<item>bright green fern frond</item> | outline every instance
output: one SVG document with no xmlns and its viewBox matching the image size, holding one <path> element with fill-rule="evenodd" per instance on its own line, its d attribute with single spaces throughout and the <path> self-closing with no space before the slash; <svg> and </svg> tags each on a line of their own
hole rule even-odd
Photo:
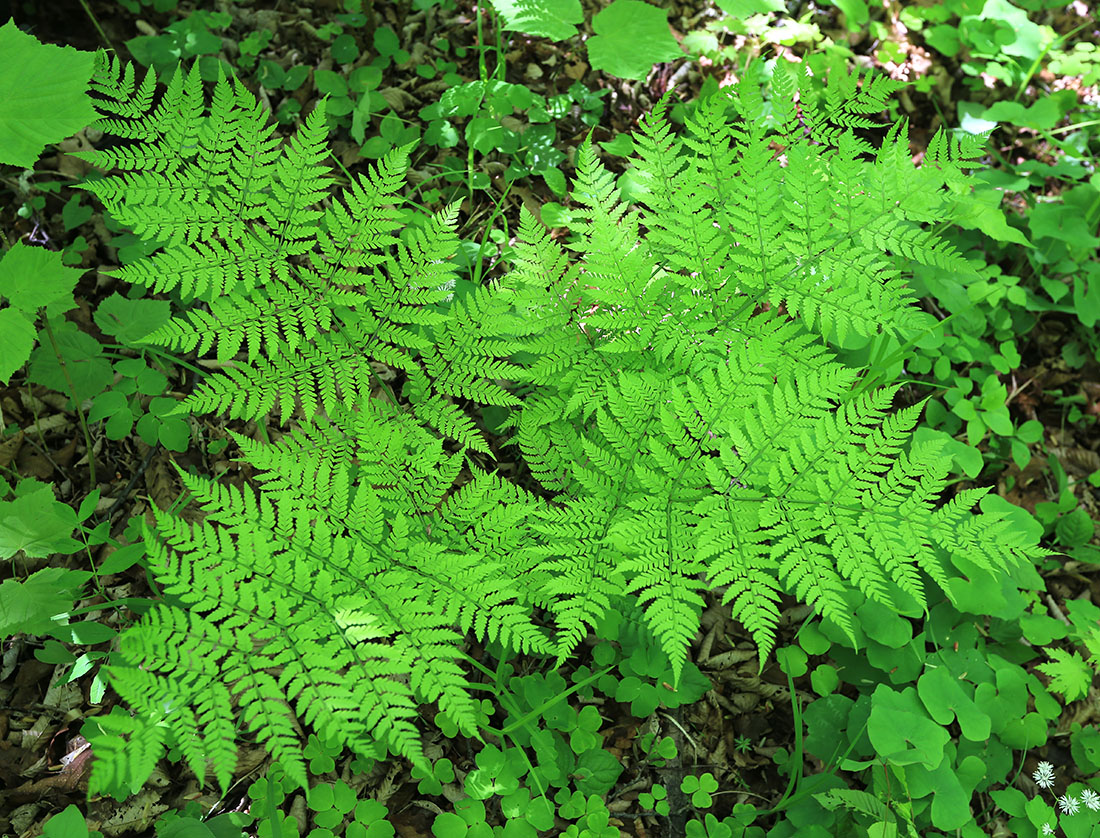
<svg viewBox="0 0 1100 838">
<path fill-rule="evenodd" d="M 506 481 L 497 473 L 476 472 L 474 479 L 448 498 L 437 511 L 437 523 L 434 519 L 430 526 L 439 538 L 460 554 L 477 553 L 488 561 L 498 563 L 501 574 L 510 580 L 509 588 L 518 603 L 543 603 L 546 577 L 537 561 L 525 552 L 529 542 L 528 521 L 545 509 L 544 503 L 526 491 Z M 529 625 L 523 629 L 523 644 L 530 643 L 533 649 L 543 650 L 547 647 L 540 633 L 537 637 L 528 634 Z"/>
<path fill-rule="evenodd" d="M 150 72 L 137 95 L 138 102 L 124 104 L 137 124 L 131 124 L 130 132 L 149 140 L 124 148 L 87 154 L 95 163 L 107 166 L 170 173 L 176 171 L 190 157 L 199 131 L 203 108 L 203 89 L 196 64 L 188 74 L 179 69 L 172 75 L 162 98 L 151 114 L 136 111 L 148 102 L 148 79 L 156 77 Z M 126 79 L 117 91 L 133 88 Z M 109 131 L 109 123 L 103 128 Z"/>
<path fill-rule="evenodd" d="M 996 506 L 1007 506 L 998 497 L 987 494 L 988 489 L 976 488 L 957 493 L 949 502 L 934 513 L 932 525 L 939 544 L 946 550 L 952 561 L 964 567 L 973 565 L 988 572 L 996 572 L 1027 567 L 1052 553 L 1048 551 L 1034 548 L 1026 530 L 1010 520 L 995 513 Z M 979 500 L 984 511 L 977 515 L 968 513 Z"/>
<path fill-rule="evenodd" d="M 909 82 L 893 79 L 886 75 L 869 73 L 861 76 L 859 72 L 849 72 L 840 60 L 831 60 L 826 83 L 825 99 L 827 103 L 828 117 L 834 124 L 850 127 L 867 128 L 875 127 L 876 123 L 861 116 L 865 114 L 880 113 L 887 109 L 887 97 L 907 86 Z"/>
<path fill-rule="evenodd" d="M 235 729 L 246 728 L 305 784 L 302 738 L 310 731 L 364 753 L 381 745 L 424 766 L 417 723 L 428 702 L 477 737 L 480 714 L 462 664 L 469 634 L 489 648 L 566 659 L 613 610 L 635 615 L 680 677 L 708 591 L 714 590 L 757 643 L 761 670 L 775 646 L 784 594 L 809 604 L 855 644 L 857 605 L 867 598 L 914 617 L 928 608 L 927 579 L 958 600 L 967 575 L 1022 572 L 1041 552 L 981 493 L 967 490 L 937 509 L 949 464 L 941 444 L 912 441 L 922 404 L 893 411 L 897 388 L 872 386 L 879 376 L 865 365 L 913 335 L 919 317 L 909 289 L 916 264 L 960 272 L 970 264 L 934 234 L 946 216 L 966 210 L 977 141 L 936 139 L 919 170 L 910 161 L 904 121 L 892 126 L 880 148 L 864 138 L 897 83 L 831 66 L 825 81 L 781 64 L 767 81 L 754 61 L 737 84 L 697 103 L 682 129 L 668 122 L 664 100 L 641 124 L 634 163 L 637 207 L 625 202 L 589 137 L 577 151 L 568 245 L 523 209 L 510 270 L 476 288 L 458 280 L 457 204 L 424 218 L 404 211 L 400 193 L 411 147 L 395 149 L 334 196 L 321 104 L 285 142 L 256 98 L 235 80 L 218 79 L 208 105 L 196 70 L 176 73 L 155 106 L 154 80 L 103 59 L 95 83 L 105 127 L 136 142 L 98 159 L 126 170 L 86 186 L 157 253 L 117 272 L 125 280 L 178 297 L 188 309 L 147 340 L 182 351 L 216 355 L 180 410 L 218 411 L 259 422 L 275 409 L 289 427 L 272 445 L 233 435 L 257 488 L 229 486 L 181 472 L 182 485 L 205 512 L 190 522 L 159 512 L 147 534 L 151 568 L 167 598 L 124 634 L 110 677 L 139 718 L 103 727 L 106 770 L 115 781 L 132 781 L 171 745 L 200 777 L 209 771 L 223 786 L 233 775 Z M 486 426 L 514 432 L 516 481 L 491 462 L 510 441 L 483 433 Z"/>
<path fill-rule="evenodd" d="M 439 430 L 443 435 L 459 442 L 463 447 L 486 454 L 490 454 L 490 449 L 480 430 L 471 418 L 446 397 L 437 394 L 416 403 L 414 413 L 418 419 Z"/>
<path fill-rule="evenodd" d="M 148 68 L 142 77 L 140 87 L 135 88 L 136 81 L 135 66 L 119 59 L 117 55 L 100 50 L 96 54 L 96 65 L 94 74 L 90 82 L 90 89 L 97 97 L 95 104 L 102 117 L 94 125 L 104 132 L 120 138 L 145 141 L 155 135 L 155 127 L 147 117 L 152 107 L 157 81 L 155 72 Z"/>
<path fill-rule="evenodd" d="M 116 218 L 144 238 L 172 247 L 207 240 L 215 236 L 236 240 L 245 235 L 245 223 L 252 218 L 257 195 L 262 193 L 274 174 L 270 168 L 273 143 L 266 116 L 238 83 L 219 80 L 210 115 L 203 117 L 203 93 L 196 66 L 187 74 L 177 70 L 156 111 L 144 121 L 151 123 L 147 127 L 135 126 L 131 133 L 145 133 L 149 141 L 119 152 L 88 152 L 81 155 L 94 164 L 134 170 L 130 174 L 89 181 L 82 186 L 108 205 Z"/>
<path fill-rule="evenodd" d="M 235 654 L 209 648 L 200 658 L 229 681 L 242 676 L 241 703 L 265 700 L 272 706 L 244 716 L 273 751 L 282 749 L 293 762 L 292 742 L 280 718 L 301 718 L 353 747 L 365 748 L 371 739 L 382 739 L 394 752 L 419 761 L 419 739 L 412 724 L 414 701 L 434 701 L 470 735 L 476 735 L 476 708 L 459 664 L 461 631 L 523 651 L 549 651 L 548 640 L 529 622 L 530 603 L 542 597 L 543 581 L 533 561 L 517 564 L 506 561 L 523 543 L 524 524 L 534 500 L 495 477 L 476 480 L 428 517 L 447 485 L 417 493 L 406 474 L 420 467 L 438 484 L 454 480 L 437 440 L 402 414 L 387 414 L 380 409 L 337 415 L 338 426 L 306 428 L 269 447 L 236 437 L 253 465 L 262 470 L 260 496 L 182 473 L 186 489 L 211 512 L 206 523 L 193 526 L 164 516 L 157 528 L 168 549 L 155 551 L 158 574 L 166 590 L 177 593 L 204 623 L 186 631 L 197 636 L 218 626 L 223 646 L 255 649 L 246 666 Z M 240 617 L 255 611 L 252 639 L 245 643 Z M 151 648 L 143 647 L 132 656 L 147 666 L 154 658 Z M 166 672 L 181 673 L 184 663 L 174 659 L 160 666 Z M 305 635 L 314 636 L 320 660 L 310 658 Z M 188 639 L 159 640 L 185 650 Z M 283 627 L 279 614 L 294 614 L 292 623 Z M 271 681 L 267 671 L 281 668 L 282 675 Z"/>
<path fill-rule="evenodd" d="M 281 252 L 289 257 L 311 252 L 316 245 L 319 229 L 318 222 L 324 212 L 315 206 L 326 197 L 331 180 L 328 168 L 321 163 L 330 155 L 326 140 L 328 131 L 325 115 L 325 99 L 309 113 L 303 125 L 286 146 L 275 167 L 272 182 L 272 194 L 262 218 L 266 226 L 279 240 Z"/>
<path fill-rule="evenodd" d="M 785 230 L 781 202 L 781 171 L 769 148 L 764 127 L 758 123 L 745 129 L 745 135 L 737 147 L 739 176 L 730 183 L 726 206 L 719 211 L 718 222 L 739 244 L 729 252 L 734 262 L 734 283 L 750 293 L 758 293 L 765 289 L 771 277 L 783 275 L 788 266 L 788 254 L 782 243 Z"/>
<path fill-rule="evenodd" d="M 224 657 L 223 646 L 233 643 L 231 634 L 218 632 L 204 620 L 177 609 L 159 607 L 149 614 L 148 622 L 160 631 L 179 632 L 173 639 L 181 645 L 148 659 L 149 667 L 118 666 L 111 669 L 112 684 L 145 719 L 163 719 L 165 727 L 170 727 L 176 741 L 186 760 L 202 783 L 210 761 L 215 780 L 222 788 L 229 784 L 236 764 L 235 729 L 230 690 L 217 676 L 217 662 Z M 133 642 L 133 635 L 128 635 L 127 642 Z"/>
<path fill-rule="evenodd" d="M 309 503 L 334 522 L 358 522 L 356 529 L 372 543 L 381 543 L 376 518 L 401 513 L 412 516 L 426 515 L 437 507 L 452 487 L 462 466 L 462 457 L 446 453 L 440 439 L 403 412 L 388 411 L 374 399 L 355 412 L 336 411 L 329 426 L 305 424 L 279 440 L 276 445 L 262 445 L 239 435 L 234 435 L 246 459 L 262 472 L 256 476 L 264 491 L 298 504 Z M 331 494 L 330 488 L 343 487 L 339 495 Z"/>
<path fill-rule="evenodd" d="M 961 191 L 967 192 L 971 189 L 961 170 L 965 167 L 975 168 L 979 165 L 973 161 L 979 160 L 986 152 L 985 148 L 991 132 L 973 134 L 960 131 L 950 132 L 942 127 L 933 137 L 926 152 L 926 166 L 930 166 L 938 172 L 941 182 L 946 185 L 954 192 Z"/>
<path fill-rule="evenodd" d="M 90 717 L 83 728 L 83 734 L 93 745 L 95 752 L 94 769 L 88 783 L 88 794 L 111 793 L 117 795 L 119 790 L 127 790 L 133 794 L 137 794 L 155 769 L 157 761 L 163 757 L 170 730 L 167 724 L 163 724 L 166 712 L 160 707 L 154 713 L 132 718 L 117 708 L 111 714 Z"/>
<path fill-rule="evenodd" d="M 157 529 L 164 541 L 154 540 L 150 556 L 165 590 L 176 593 L 190 609 L 189 613 L 166 608 L 127 633 L 123 643 L 124 658 L 150 672 L 163 672 L 168 679 L 182 677 L 193 660 L 208 677 L 219 671 L 239 701 L 243 718 L 275 755 L 292 767 L 300 762 L 296 716 L 362 750 L 374 737 L 385 742 L 396 753 L 420 761 L 419 737 L 411 721 L 416 715 L 413 693 L 396 678 L 408 674 L 430 689 L 431 700 L 445 698 L 453 710 L 461 706 L 465 681 L 450 662 L 455 654 L 422 647 L 406 635 L 426 628 L 412 601 L 419 595 L 408 584 L 379 577 L 374 586 L 364 586 L 368 576 L 387 566 L 398 545 L 409 545 L 410 531 L 395 517 L 389 537 L 382 544 L 342 535 L 342 526 L 319 518 L 301 501 L 287 501 L 279 494 L 267 513 L 256 514 L 255 501 L 245 499 L 248 493 L 230 488 L 201 488 L 199 478 L 185 478 L 185 483 L 228 523 L 192 525 L 160 515 Z M 433 630 L 453 646 L 459 638 L 438 615 Z M 408 576 L 397 568 L 385 572 Z M 422 615 L 433 613 L 426 603 Z"/>
<path fill-rule="evenodd" d="M 622 593 L 625 582 L 620 570 L 622 555 L 606 545 L 604 540 L 616 508 L 613 504 L 592 499 L 577 499 L 562 508 L 549 508 L 543 511 L 532 524 L 534 533 L 542 536 L 543 543 L 531 546 L 531 556 L 539 560 L 548 576 L 546 594 L 551 603 L 558 631 L 556 657 L 560 661 L 564 661 L 584 638 L 589 630 L 607 611 L 613 598 Z"/>
<path fill-rule="evenodd" d="M 572 464 L 582 455 L 584 450 L 578 430 L 570 424 L 560 421 L 567 414 L 564 400 L 550 392 L 529 397 L 520 416 L 520 422 L 516 438 L 528 466 L 542 485 L 553 491 L 563 491 L 572 484 Z"/>
<path fill-rule="evenodd" d="M 883 218 L 866 226 L 859 234 L 867 246 L 882 250 L 888 249 L 915 263 L 927 265 L 958 273 L 972 273 L 971 265 L 952 247 L 944 244 L 932 234 L 915 227 L 906 222 L 888 218 Z"/>
<path fill-rule="evenodd" d="M 695 518 L 687 508 L 657 494 L 646 500 L 632 502 L 633 514 L 609 529 L 608 538 L 631 556 L 622 563 L 622 569 L 629 579 L 625 591 L 638 595 L 639 602 L 644 606 L 647 625 L 657 638 L 673 669 L 674 683 L 678 680 L 686 659 L 689 641 L 697 632 L 704 601 L 700 593 L 706 586 L 699 577 L 705 568 L 695 555 Z"/>
<path fill-rule="evenodd" d="M 196 242 L 191 247 L 168 247 L 147 259 L 120 268 L 114 275 L 123 281 L 146 286 L 156 293 L 170 292 L 179 288 L 184 297 L 208 300 L 235 292 L 247 295 L 272 276 L 277 257 L 272 246 L 261 239 L 250 237 L 228 243 L 215 240 Z M 192 316 L 201 310 L 192 310 Z"/>
<path fill-rule="evenodd" d="M 762 494 L 744 488 L 736 477 L 728 477 L 726 472 L 712 467 L 708 469 L 715 493 L 701 500 L 693 510 L 701 519 L 697 529 L 696 561 L 707 565 L 709 585 L 721 593 L 723 604 L 730 605 L 733 618 L 739 620 L 751 634 L 757 646 L 761 671 L 775 644 L 780 613 L 779 605 L 782 588 L 778 581 L 769 543 L 771 532 L 759 525 Z"/>
<path fill-rule="evenodd" d="M 178 351 L 215 352 L 222 371 L 202 381 L 184 409 L 218 411 L 255 419 L 276 408 L 285 419 L 300 409 L 306 417 L 362 402 L 377 384 L 371 362 L 394 367 L 409 374 L 408 397 L 415 403 L 433 397 L 441 432 L 482 448 L 468 418 L 437 408 L 445 396 L 513 406 L 518 402 L 497 382 L 507 378 L 509 344 L 497 346 L 496 326 L 479 339 L 465 328 L 492 309 L 491 323 L 504 314 L 500 306 L 474 309 L 453 300 L 456 204 L 398 235 L 394 195 L 401 184 L 410 146 L 395 149 L 325 209 L 333 179 L 323 161 L 329 156 L 323 101 L 289 140 L 280 146 L 267 113 L 238 81 L 218 80 L 207 109 L 197 69 L 176 74 L 153 115 L 139 114 L 135 102 L 113 103 L 109 112 L 126 113 L 143 122 L 147 141 L 125 156 L 107 155 L 98 162 L 143 170 L 92 181 L 88 186 L 121 221 L 149 239 L 165 244 L 164 250 L 119 272 L 124 279 L 202 302 L 145 339 Z M 142 97 L 128 78 L 104 66 L 103 95 Z"/>
<path fill-rule="evenodd" d="M 576 358 L 586 353 L 578 325 L 578 305 L 573 297 L 578 277 L 578 267 L 569 263 L 562 248 L 525 207 L 521 207 L 519 231 L 515 249 L 513 270 L 496 285 L 503 304 L 510 304 L 514 314 L 508 321 L 515 338 L 543 335 L 562 336 L 571 335 L 570 348 Z"/>
<path fill-rule="evenodd" d="M 379 265 L 383 260 L 380 252 L 395 245 L 398 238 L 393 234 L 401 228 L 395 207 L 390 203 L 402 183 L 408 167 L 411 144 L 393 150 L 353 181 L 340 200 L 334 200 L 327 209 L 319 238 L 319 252 L 311 254 L 312 265 L 317 274 L 328 282 L 351 286 L 361 283 L 359 272 Z"/>
<path fill-rule="evenodd" d="M 490 292 L 479 290 L 470 294 L 462 301 L 452 301 L 451 315 L 435 332 L 435 344 L 424 353 L 424 364 L 436 387 L 447 393 L 469 399 L 480 404 L 513 407 L 521 406 L 522 402 L 501 384 L 517 377 L 520 369 L 501 358 L 508 355 L 513 346 L 497 338 L 490 328 L 497 315 L 494 295 Z"/>
</svg>

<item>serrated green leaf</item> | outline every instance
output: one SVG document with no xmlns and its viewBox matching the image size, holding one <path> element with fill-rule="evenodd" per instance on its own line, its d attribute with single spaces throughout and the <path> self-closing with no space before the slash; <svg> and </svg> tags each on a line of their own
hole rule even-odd
<svg viewBox="0 0 1100 838">
<path fill-rule="evenodd" d="M 0 163 L 31 169 L 47 144 L 61 141 L 92 123 L 98 117 L 86 90 L 94 65 L 94 53 L 41 43 L 18 28 L 12 18 L 0 28 L 0 121 Z"/>
</svg>

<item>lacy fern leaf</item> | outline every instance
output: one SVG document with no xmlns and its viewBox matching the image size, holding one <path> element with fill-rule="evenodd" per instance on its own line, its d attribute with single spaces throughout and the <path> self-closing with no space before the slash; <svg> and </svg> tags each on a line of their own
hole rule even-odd
<svg viewBox="0 0 1100 838">
<path fill-rule="evenodd" d="M 861 595 L 913 614 L 925 608 L 922 572 L 949 591 L 947 559 L 966 560 L 958 533 L 985 539 L 1004 526 L 991 515 L 973 516 L 933 547 L 929 535 L 950 512 L 932 510 L 946 467 L 934 446 L 907 446 L 918 410 L 889 415 L 893 387 L 859 394 L 859 372 L 840 363 L 828 342 L 912 333 L 917 323 L 899 267 L 924 262 L 969 271 L 969 266 L 918 224 L 940 205 L 941 196 L 898 201 L 884 189 L 900 183 L 935 190 L 938 174 L 912 176 L 897 126 L 879 156 L 852 134 L 890 91 L 892 84 L 830 77 L 823 102 L 804 78 L 779 65 L 772 87 L 773 119 L 768 118 L 753 76 L 699 104 L 679 138 L 672 135 L 659 104 L 639 130 L 640 210 L 623 207 L 591 144 L 578 149 L 574 197 L 581 206 L 568 248 L 578 254 L 573 309 L 530 302 L 529 284 L 565 275 L 560 251 L 537 232 L 518 246 L 513 298 L 545 329 L 541 338 L 526 337 L 528 395 L 516 438 L 533 472 L 562 494 L 561 510 L 543 513 L 535 550 L 552 574 L 561 661 L 602 616 L 610 593 L 623 585 L 645 606 L 645 618 L 679 673 L 708 588 L 717 589 L 758 643 L 761 667 L 774 644 L 780 593 L 793 593 L 856 640 L 852 602 Z M 980 552 L 1002 572 L 1037 554 L 1017 541 L 1000 550 L 991 539 Z M 560 364 L 561 346 L 591 359 L 554 380 L 542 371 Z M 803 104 L 803 125 L 794 119 L 793 91 Z M 783 161 L 771 149 L 775 140 L 784 145 Z"/>
<path fill-rule="evenodd" d="M 921 331 L 905 278 L 915 263 L 964 272 L 971 266 L 925 227 L 964 208 L 973 140 L 933 139 L 929 166 L 913 169 L 900 123 L 877 151 L 858 136 L 898 84 L 832 69 L 822 93 L 803 72 L 777 63 L 767 104 L 756 72 L 696 105 L 679 135 L 669 126 L 662 101 L 637 134 L 637 203 L 626 205 L 591 141 L 577 149 L 570 239 L 562 245 L 523 208 L 510 272 L 464 295 L 455 295 L 455 204 L 413 224 L 395 208 L 410 148 L 396 149 L 333 197 L 321 103 L 285 145 L 241 83 L 220 78 L 207 106 L 197 72 L 176 72 L 155 108 L 152 81 L 106 60 L 95 82 L 105 129 L 134 143 L 90 158 L 125 170 L 85 185 L 158 252 L 117 272 L 120 278 L 175 297 L 188 309 L 146 340 L 175 349 L 216 355 L 182 408 L 259 420 L 275 409 L 290 429 L 268 446 L 234 434 L 259 488 L 232 488 L 185 473 L 180 478 L 203 512 L 193 523 L 160 512 L 146 539 L 166 599 L 124 635 L 111 681 L 142 720 L 104 724 L 104 778 L 131 778 L 173 743 L 201 779 L 208 767 L 223 788 L 232 774 L 234 725 L 240 720 L 304 786 L 302 725 L 362 752 L 378 744 L 421 764 L 418 707 L 432 702 L 474 737 L 479 716 L 463 666 L 465 637 L 564 662 L 625 594 L 680 677 L 709 592 L 720 597 L 757 643 L 761 670 L 776 643 L 783 594 L 807 603 L 857 645 L 854 611 L 867 598 L 916 618 L 927 608 L 929 582 L 953 597 L 964 567 L 1004 574 L 1045 554 L 995 512 L 972 513 L 983 492 L 967 490 L 937 509 L 948 466 L 939 445 L 912 441 L 921 405 L 892 411 L 897 387 L 873 387 L 866 368 L 846 363 L 851 342 L 892 348 Z M 510 410 L 503 425 L 537 486 L 523 488 L 477 465 L 493 454 L 478 407 Z M 379 369 L 402 374 L 400 390 L 379 379 Z"/>
</svg>

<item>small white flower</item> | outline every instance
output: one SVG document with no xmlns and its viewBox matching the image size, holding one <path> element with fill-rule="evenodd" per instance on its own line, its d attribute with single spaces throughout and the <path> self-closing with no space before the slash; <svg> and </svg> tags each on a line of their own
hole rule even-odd
<svg viewBox="0 0 1100 838">
<path fill-rule="evenodd" d="M 1079 808 L 1079 803 L 1076 798 L 1065 794 L 1063 797 L 1059 798 L 1058 803 L 1062 810 L 1063 814 L 1073 815 L 1077 813 Z"/>
<path fill-rule="evenodd" d="M 1053 786 L 1054 776 L 1053 767 L 1051 763 L 1042 760 L 1033 774 L 1033 778 L 1037 785 L 1042 788 L 1047 789 Z"/>
<path fill-rule="evenodd" d="M 1081 792 L 1081 796 L 1082 802 L 1091 810 L 1095 811 L 1100 809 L 1100 795 L 1099 795 L 1091 789 L 1086 789 Z"/>
<path fill-rule="evenodd" d="M 1054 835 L 1054 829 L 1049 823 L 1045 823 L 1042 828 L 1042 835 Z"/>
</svg>

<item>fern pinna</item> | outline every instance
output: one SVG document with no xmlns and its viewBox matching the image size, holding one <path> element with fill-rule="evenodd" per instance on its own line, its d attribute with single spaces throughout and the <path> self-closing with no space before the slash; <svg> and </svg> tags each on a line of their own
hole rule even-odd
<svg viewBox="0 0 1100 838">
<path fill-rule="evenodd" d="M 679 674 L 708 590 L 716 591 L 755 639 L 762 668 L 775 643 L 781 593 L 794 594 L 857 642 L 852 613 L 868 597 L 914 617 L 925 610 L 928 579 L 950 595 L 961 562 L 1004 574 L 1043 554 L 998 517 L 970 512 L 985 491 L 962 492 L 936 509 L 948 466 L 937 445 L 911 442 L 921 405 L 892 412 L 895 387 L 875 388 L 837 350 L 867 344 L 892 349 L 920 331 L 904 273 L 913 262 L 968 272 L 971 265 L 920 225 L 945 218 L 967 198 L 963 167 L 979 144 L 937 135 L 921 168 L 910 164 L 903 125 L 894 125 L 877 151 L 857 136 L 898 84 L 834 71 L 821 91 L 809 76 L 777 63 L 766 102 L 756 74 L 699 102 L 679 136 L 670 129 L 662 101 L 635 135 L 636 205 L 625 205 L 590 141 L 577 151 L 570 239 L 563 247 L 524 209 L 511 272 L 459 299 L 454 294 L 455 206 L 403 231 L 394 204 L 410 148 L 397 149 L 332 197 L 322 101 L 287 143 L 277 143 L 267 115 L 240 82 L 221 79 L 207 106 L 197 72 L 176 72 L 154 108 L 155 79 L 105 61 L 95 81 L 104 130 L 134 142 L 90 156 L 99 166 L 130 170 L 87 183 L 113 215 L 160 249 L 115 275 L 177 298 L 185 310 L 146 341 L 182 351 L 214 352 L 218 369 L 180 407 L 258 420 L 275 408 L 290 429 L 271 446 L 234 436 L 259 485 L 241 490 L 185 473 L 183 483 L 206 514 L 195 524 L 161 512 L 146 537 L 165 599 L 124 636 L 111 682 L 139 715 L 101 720 L 98 781 L 141 778 L 171 739 L 201 778 L 208 767 L 223 788 L 233 773 L 235 723 L 239 720 L 305 785 L 301 723 L 362 753 L 380 746 L 419 762 L 418 707 L 432 702 L 467 734 L 478 735 L 477 715 L 462 663 L 465 635 L 562 662 L 626 591 Z M 476 411 L 488 405 L 511 410 L 506 427 L 538 486 L 516 486 L 477 465 L 489 451 Z M 385 367 L 404 373 L 400 394 L 378 379 Z"/>
</svg>

